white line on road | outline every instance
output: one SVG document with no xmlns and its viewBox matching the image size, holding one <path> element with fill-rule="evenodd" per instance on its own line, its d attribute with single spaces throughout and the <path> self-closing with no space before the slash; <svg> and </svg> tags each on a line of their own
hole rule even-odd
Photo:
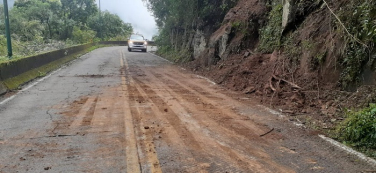
<svg viewBox="0 0 376 173">
<path fill-rule="evenodd" d="M 7 98 L 0 102 L 0 105 L 2 105 L 10 101 L 16 97 L 18 95 L 28 90 L 36 85 L 41 82 L 45 80 L 54 74 L 62 69 L 62 67 L 52 72 L 48 75 L 44 77 L 39 79 L 31 84 L 24 88 L 19 91 L 18 92 L 18 93 L 8 98 Z"/>
<path fill-rule="evenodd" d="M 286 117 L 281 113 L 279 112 L 274 110 L 262 105 L 257 105 L 257 106 L 262 108 L 269 112 L 270 113 L 278 116 L 278 117 L 282 118 Z"/>
<path fill-rule="evenodd" d="M 217 85 L 215 82 L 205 77 L 198 75 L 195 76 L 201 79 L 204 79 L 208 82 L 214 85 Z"/>
<path fill-rule="evenodd" d="M 368 157 L 361 153 L 356 151 L 351 148 L 344 145 L 339 142 L 327 137 L 323 135 L 318 135 L 319 137 L 333 145 L 347 152 L 348 153 L 356 156 L 362 160 L 368 163 L 374 167 L 376 167 L 376 160 L 373 159 Z"/>
</svg>

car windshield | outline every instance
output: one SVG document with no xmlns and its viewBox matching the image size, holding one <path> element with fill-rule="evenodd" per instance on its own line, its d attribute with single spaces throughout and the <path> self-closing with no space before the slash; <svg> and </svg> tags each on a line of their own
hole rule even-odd
<svg viewBox="0 0 376 173">
<path fill-rule="evenodd" d="M 137 35 L 131 35 L 130 39 L 133 40 L 144 40 L 143 36 Z"/>
</svg>

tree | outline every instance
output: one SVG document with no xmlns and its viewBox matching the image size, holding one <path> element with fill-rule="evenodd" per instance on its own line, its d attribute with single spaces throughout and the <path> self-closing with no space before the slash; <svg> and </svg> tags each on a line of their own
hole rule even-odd
<svg viewBox="0 0 376 173">
<path fill-rule="evenodd" d="M 196 30 L 202 30 L 205 28 L 210 31 L 213 31 L 219 27 L 227 11 L 236 4 L 237 0 L 194 0 L 196 1 L 188 0 L 142 0 L 148 4 L 148 9 L 152 12 L 156 20 L 157 25 L 160 31 L 156 39 L 156 40 L 160 45 L 172 48 L 176 51 L 189 48 L 188 40 Z"/>
<path fill-rule="evenodd" d="M 96 15 L 89 18 L 88 22 L 88 26 L 97 32 L 97 37 L 104 38 L 102 39 L 107 39 L 119 36 L 119 35 L 122 36 L 126 37 L 130 35 L 133 31 L 133 27 L 128 23 L 124 23 L 118 15 L 112 14 L 110 12 L 106 11 L 101 13 L 102 16 Z"/>
</svg>

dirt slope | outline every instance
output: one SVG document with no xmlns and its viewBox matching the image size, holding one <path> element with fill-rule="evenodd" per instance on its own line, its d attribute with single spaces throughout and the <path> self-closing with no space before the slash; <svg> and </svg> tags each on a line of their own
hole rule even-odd
<svg viewBox="0 0 376 173">
<path fill-rule="evenodd" d="M 208 48 L 197 58 L 186 66 L 197 73 L 207 76 L 216 82 L 230 89 L 248 94 L 256 98 L 262 103 L 275 108 L 291 116 L 291 119 L 302 122 L 314 128 L 332 129 L 334 125 L 343 119 L 343 111 L 347 108 L 358 108 L 366 106 L 370 103 L 376 101 L 376 96 L 374 72 L 370 71 L 360 75 L 363 85 L 358 87 L 352 86 L 343 91 L 340 84 L 340 76 L 343 70 L 339 64 L 344 45 L 342 35 L 335 31 L 335 18 L 323 2 L 312 5 L 306 3 L 298 12 L 293 29 L 287 28 L 283 34 L 287 40 L 282 40 L 285 44 L 280 49 L 276 49 L 272 54 L 257 53 L 260 45 L 259 40 L 260 29 L 270 20 L 268 16 L 271 9 L 264 1 L 252 0 L 240 0 L 237 6 L 230 10 L 224 19 L 222 27 L 210 36 Z M 330 2 L 331 10 L 339 10 L 347 1 Z"/>
</svg>

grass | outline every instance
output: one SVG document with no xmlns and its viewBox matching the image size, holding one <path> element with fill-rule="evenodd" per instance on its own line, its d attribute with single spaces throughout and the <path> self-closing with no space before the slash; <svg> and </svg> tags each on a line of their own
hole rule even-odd
<svg viewBox="0 0 376 173">
<path fill-rule="evenodd" d="M 191 52 L 189 50 L 185 49 L 178 51 L 173 50 L 172 48 L 164 46 L 160 47 L 159 48 L 156 53 L 156 54 L 161 56 L 171 61 L 176 63 L 179 62 L 186 63 L 184 62 L 189 62 L 191 59 Z"/>
</svg>

